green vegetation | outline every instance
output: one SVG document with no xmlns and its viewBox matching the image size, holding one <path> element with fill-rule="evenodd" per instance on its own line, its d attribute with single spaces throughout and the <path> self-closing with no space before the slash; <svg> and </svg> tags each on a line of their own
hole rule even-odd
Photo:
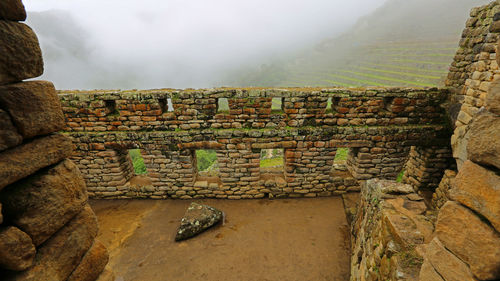
<svg viewBox="0 0 500 281">
<path fill-rule="evenodd" d="M 403 178 L 403 176 L 405 172 L 404 168 L 398 175 L 396 181 L 399 183 L 401 183 Z"/>
<path fill-rule="evenodd" d="M 200 171 L 205 171 L 212 167 L 216 162 L 217 160 L 216 150 L 206 150 L 202 149 L 200 150 L 196 150 L 197 170 Z"/>
<path fill-rule="evenodd" d="M 141 154 L 140 149 L 131 149 L 130 151 L 129 149 L 129 154 L 132 161 L 133 167 L 136 175 L 137 174 L 138 175 L 147 174 L 147 170 L 145 164 L 144 165 L 144 160 Z"/>
<path fill-rule="evenodd" d="M 229 111 L 229 107 L 228 100 L 227 98 L 219 98 L 218 101 L 218 112 L 227 112 Z"/>
<path fill-rule="evenodd" d="M 282 167 L 283 165 L 283 157 L 279 157 L 277 158 L 265 159 L 261 159 L 260 163 L 260 167 L 262 168 L 277 167 Z"/>
<path fill-rule="evenodd" d="M 283 167 L 284 165 L 284 158 L 283 149 L 262 149 L 261 152 L 260 167 L 263 168 L 271 168 Z"/>
<path fill-rule="evenodd" d="M 334 162 L 338 162 L 345 161 L 347 158 L 349 151 L 349 149 L 347 148 L 339 148 L 338 150 L 337 148 L 336 154 L 334 160 Z"/>
</svg>

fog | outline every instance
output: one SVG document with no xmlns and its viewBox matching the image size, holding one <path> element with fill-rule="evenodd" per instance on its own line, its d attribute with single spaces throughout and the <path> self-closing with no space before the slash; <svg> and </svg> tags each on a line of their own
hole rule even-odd
<svg viewBox="0 0 500 281">
<path fill-rule="evenodd" d="M 236 0 L 144 0 L 140 1 L 134 0 L 24 0 L 28 15 L 28 23 L 37 33 L 41 44 L 45 62 L 45 72 L 41 79 L 52 80 L 58 89 L 135 88 L 196 88 L 228 85 L 224 78 L 243 68 L 257 68 L 269 61 L 290 56 L 304 48 L 313 46 L 325 39 L 337 36 L 355 23 L 357 19 L 381 6 L 386 0 Z"/>
</svg>

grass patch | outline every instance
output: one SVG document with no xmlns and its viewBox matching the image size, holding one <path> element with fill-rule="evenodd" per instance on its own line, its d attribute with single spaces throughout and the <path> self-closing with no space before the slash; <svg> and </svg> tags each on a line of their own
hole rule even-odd
<svg viewBox="0 0 500 281">
<path fill-rule="evenodd" d="M 402 182 L 405 171 L 404 168 L 398 175 L 396 179 L 397 182 L 400 183 Z"/>
<path fill-rule="evenodd" d="M 339 148 L 338 150 L 337 148 L 336 154 L 334 159 L 334 163 L 335 162 L 345 161 L 347 158 L 349 151 L 349 149 L 347 148 Z"/>
<path fill-rule="evenodd" d="M 381 64 L 371 63 L 367 63 L 368 65 L 375 66 L 385 67 L 397 69 L 407 70 L 414 71 L 429 72 L 433 73 L 446 74 L 448 70 L 444 69 L 445 70 L 440 70 L 424 69 L 415 67 L 403 66 L 395 65 Z"/>
<path fill-rule="evenodd" d="M 366 85 L 381 86 L 387 86 L 387 84 L 384 84 L 368 80 L 366 80 L 358 79 L 346 76 L 334 74 L 326 74 L 329 76 L 336 78 L 338 78 L 350 81 L 359 82 Z"/>
<path fill-rule="evenodd" d="M 322 81 L 333 84 L 335 86 L 354 87 L 356 87 L 356 85 L 346 83 L 330 80 L 320 80 Z"/>
<path fill-rule="evenodd" d="M 424 64 L 441 65 L 445 65 L 447 66 L 451 64 L 451 62 L 442 62 L 428 61 L 410 60 L 399 59 L 395 59 L 394 62 L 406 62 L 415 63 Z"/>
<path fill-rule="evenodd" d="M 133 166 L 135 174 L 140 175 L 147 174 L 147 170 L 145 164 L 144 165 L 144 160 L 140 152 L 140 149 L 131 149 L 133 150 L 129 150 L 129 154 L 132 161 Z"/>
<path fill-rule="evenodd" d="M 278 158 L 262 159 L 261 159 L 260 163 L 260 167 L 263 168 L 278 167 L 282 167 L 283 165 L 283 157 L 276 157 Z"/>
<path fill-rule="evenodd" d="M 406 76 L 422 78 L 433 79 L 439 79 L 442 77 L 436 76 L 424 75 L 420 74 L 408 73 L 403 72 L 395 71 L 380 69 L 364 67 L 359 67 L 359 69 L 361 69 L 371 71 L 384 73 L 401 75 Z"/>
<path fill-rule="evenodd" d="M 202 149 L 200 150 L 196 150 L 197 170 L 200 171 L 205 171 L 210 167 L 217 161 L 217 157 L 216 152 L 215 150 L 206 150 Z"/>
<path fill-rule="evenodd" d="M 378 75 L 362 73 L 358 72 L 345 70 L 341 70 L 342 72 L 349 73 L 361 76 L 363 76 L 376 79 L 384 80 L 409 84 L 420 86 L 434 87 L 436 84 L 423 83 L 393 78 Z"/>
</svg>

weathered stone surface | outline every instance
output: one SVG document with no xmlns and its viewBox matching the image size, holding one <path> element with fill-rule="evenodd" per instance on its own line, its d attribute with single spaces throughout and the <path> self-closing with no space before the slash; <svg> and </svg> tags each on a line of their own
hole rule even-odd
<svg viewBox="0 0 500 281">
<path fill-rule="evenodd" d="M 484 112 L 477 115 L 477 117 L 470 126 L 470 137 L 467 146 L 467 150 L 468 158 L 476 163 L 494 166 L 500 169 L 500 117 L 494 115 L 490 113 Z"/>
<path fill-rule="evenodd" d="M 31 138 L 35 136 L 48 134 L 62 130 L 65 126 L 65 122 L 60 101 L 56 93 L 54 86 L 51 82 L 43 81 L 30 81 L 26 82 L 13 84 L 0 87 L 0 107 L 7 111 L 10 115 L 20 134 L 25 138 Z"/>
<path fill-rule="evenodd" d="M 0 85 L 14 82 L 18 82 L 26 79 L 40 76 L 43 72 L 43 61 L 40 47 L 36 36 L 32 29 L 25 24 L 0 20 L 0 54 L 3 54 L 0 57 Z"/>
<path fill-rule="evenodd" d="M 220 222 L 223 218 L 223 212 L 212 207 L 195 203 L 193 201 L 190 205 L 181 221 L 181 223 L 176 235 L 175 240 L 180 241 L 194 236 L 204 231 L 214 225 Z"/>
<path fill-rule="evenodd" d="M 106 266 L 104 270 L 100 275 L 96 281 L 113 281 L 115 280 L 115 276 L 114 273 L 109 266 Z"/>
<path fill-rule="evenodd" d="M 15 227 L 9 226 L 10 227 L 0 228 L 0 267 L 3 268 L 16 271 L 21 271 L 26 269 L 32 265 L 34 260 L 36 251 L 31 239 L 27 234 Z"/>
<path fill-rule="evenodd" d="M 40 169 L 59 162 L 71 155 L 73 146 L 71 140 L 66 136 L 59 134 L 52 135 L 35 139 L 22 145 L 5 151 L 0 153 L 0 190 L 6 186 L 32 174 Z"/>
<path fill-rule="evenodd" d="M 16 274 L 10 274 L 5 280 L 23 280 L 44 281 L 48 280 L 55 281 L 59 281 L 66 280 L 78 265 L 87 251 L 92 245 L 98 231 L 97 218 L 88 204 L 81 213 L 80 213 L 48 240 L 39 248 L 34 261 L 34 265 L 27 270 Z"/>
<path fill-rule="evenodd" d="M 450 191 L 450 198 L 457 201 L 479 213 L 489 220 L 494 227 L 500 232 L 500 177 L 493 172 L 482 167 L 470 161 L 466 161 L 456 177 L 453 187 Z"/>
<path fill-rule="evenodd" d="M 20 21 L 24 21 L 26 18 L 26 13 L 25 8 L 21 0 L 3 0 L 1 1 L 0 2 L 0 20 Z"/>
<path fill-rule="evenodd" d="M 497 115 L 500 115 L 500 81 L 494 81 L 492 84 L 490 89 L 486 97 L 485 104 L 485 108 L 489 111 Z M 500 60 L 500 56 L 496 58 Z"/>
<path fill-rule="evenodd" d="M 69 160 L 65 160 L 55 166 L 39 171 L 38 173 L 11 185 L 0 193 L 0 200 L 3 205 L 5 213 L 15 225 L 31 236 L 35 245 L 39 245 L 47 239 L 83 209 L 84 205 L 87 201 L 87 195 L 83 178 L 75 164 Z"/>
<path fill-rule="evenodd" d="M 500 278 L 500 235 L 495 230 L 485 223 L 471 211 L 455 202 L 449 201 L 444 205 L 440 211 L 436 225 L 436 231 L 437 236 L 444 246 L 454 254 L 469 265 L 474 276 L 481 280 L 492 280 Z"/>
<path fill-rule="evenodd" d="M 109 255 L 107 250 L 105 246 L 99 241 L 95 240 L 92 246 L 85 255 L 82 260 L 78 266 L 71 274 L 67 280 L 70 281 L 92 281 L 96 280 L 104 269 L 109 259 Z"/>
<path fill-rule="evenodd" d="M 436 271 L 433 266 L 432 266 L 428 260 L 425 260 L 422 265 L 419 275 L 419 281 L 445 281 Z"/>
<path fill-rule="evenodd" d="M 8 113 L 0 109 L 0 151 L 2 151 L 20 144 L 22 143 L 22 137 L 14 126 L 10 117 Z"/>
<path fill-rule="evenodd" d="M 441 242 L 435 237 L 427 247 L 425 257 L 430 262 L 433 267 L 445 280 L 450 281 L 474 281 L 476 280 L 467 264 L 462 261 L 452 253 L 445 249 Z"/>
</svg>

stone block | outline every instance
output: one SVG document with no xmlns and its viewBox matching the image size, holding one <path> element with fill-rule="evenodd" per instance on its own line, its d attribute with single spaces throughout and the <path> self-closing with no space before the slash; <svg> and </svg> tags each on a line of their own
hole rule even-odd
<svg viewBox="0 0 500 281">
<path fill-rule="evenodd" d="M 18 145 L 22 143 L 22 137 L 14 126 L 10 117 L 8 113 L 0 109 L 0 152 L 7 149 Z"/>
<path fill-rule="evenodd" d="M 435 237 L 428 246 L 426 250 L 425 257 L 439 274 L 441 276 L 447 281 L 476 281 L 468 265 L 463 262 L 456 256 L 452 253 L 445 249 L 441 242 Z"/>
<path fill-rule="evenodd" d="M 500 117 L 489 113 L 484 112 L 477 115 L 477 117 L 470 126 L 469 131 L 469 139 L 467 145 L 467 154 L 469 159 L 477 163 L 495 167 L 500 169 Z"/>
<path fill-rule="evenodd" d="M 491 86 L 486 96 L 485 104 L 485 108 L 492 113 L 497 114 L 495 115 L 500 115 L 500 81 L 497 80 L 491 84 Z M 500 58 L 500 56 L 497 56 L 497 58 Z"/>
<path fill-rule="evenodd" d="M 71 141 L 72 140 L 65 136 L 60 134 L 56 134 L 40 138 L 37 138 L 20 146 L 10 149 L 0 153 L 0 190 L 6 186 L 30 175 L 40 169 L 59 162 L 71 155 L 73 146 Z"/>
<path fill-rule="evenodd" d="M 87 197 L 85 183 L 78 169 L 74 163 L 69 160 L 66 160 L 53 167 L 41 170 L 36 174 L 15 183 L 4 189 L 0 194 L 0 200 L 3 204 L 4 212 L 15 225 L 30 235 L 35 245 L 40 245 L 83 209 L 84 205 L 87 201 Z"/>
<path fill-rule="evenodd" d="M 53 84 L 46 81 L 31 81 L 28 82 L 13 84 L 0 87 L 0 106 L 10 114 L 12 121 L 21 135 L 25 138 L 31 138 L 40 135 L 44 135 L 62 130 L 65 125 L 65 121 L 60 101 Z"/>
<path fill-rule="evenodd" d="M 428 260 L 424 260 L 419 275 L 419 281 L 445 281 L 436 271 L 433 266 L 432 266 Z"/>
<path fill-rule="evenodd" d="M 26 18 L 26 13 L 25 8 L 21 0 L 2 0 L 0 3 L 0 20 L 19 21 L 24 21 Z"/>
<path fill-rule="evenodd" d="M 10 226 L 8 227 L 0 228 L 0 267 L 10 270 L 19 271 L 25 270 L 33 264 L 36 251 L 31 239 L 26 233 L 15 227 Z"/>
<path fill-rule="evenodd" d="M 450 195 L 451 199 L 459 202 L 484 216 L 500 233 L 500 176 L 491 171 L 484 168 L 470 161 L 466 161 L 457 175 L 453 184 L 453 187 L 450 191 Z"/>
<path fill-rule="evenodd" d="M 95 240 L 91 248 L 87 252 L 78 266 L 71 274 L 67 280 L 68 281 L 95 281 L 104 270 L 109 259 L 109 255 L 107 250 L 105 246 L 99 241 Z"/>
<path fill-rule="evenodd" d="M 36 36 L 32 29 L 25 24 L 0 20 L 0 55 L 0 85 L 21 81 L 25 79 L 34 78 L 43 74 L 43 62 L 41 50 Z"/>
<path fill-rule="evenodd" d="M 500 236 L 496 231 L 483 221 L 470 210 L 453 201 L 448 201 L 441 209 L 438 216 L 435 233 L 445 247 L 463 261 L 467 263 L 475 277 L 481 280 L 492 280 L 500 278 Z"/>
<path fill-rule="evenodd" d="M 43 281 L 47 280 L 56 281 L 61 281 L 66 280 L 78 265 L 87 251 L 92 245 L 98 231 L 97 218 L 88 204 L 82 211 L 48 240 L 38 249 L 33 266 L 23 272 L 7 274 L 4 280 L 11 281 L 29 280 L 38 281 Z"/>
</svg>

